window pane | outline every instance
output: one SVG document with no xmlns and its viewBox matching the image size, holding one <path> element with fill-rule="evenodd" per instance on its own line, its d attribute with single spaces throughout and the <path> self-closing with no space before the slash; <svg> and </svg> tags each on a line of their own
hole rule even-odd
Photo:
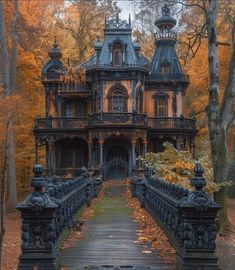
<svg viewBox="0 0 235 270">
<path fill-rule="evenodd" d="M 160 97 L 156 99 L 155 102 L 155 115 L 158 116 L 167 116 L 167 100 L 166 98 L 162 98 Z"/>
<path fill-rule="evenodd" d="M 71 150 L 66 150 L 65 157 L 66 155 L 66 160 L 65 158 L 66 163 L 67 164 L 65 164 L 67 168 L 72 168 L 73 166 L 73 151 Z"/>
<path fill-rule="evenodd" d="M 76 165 L 75 163 L 76 168 L 83 167 L 84 165 L 84 154 L 82 150 L 77 150 L 76 153 Z"/>
<path fill-rule="evenodd" d="M 66 117 L 72 117 L 73 116 L 72 109 L 72 103 L 66 103 L 66 107 L 65 112 Z"/>
<path fill-rule="evenodd" d="M 113 99 L 113 110 L 116 111 L 123 111 L 123 97 L 121 96 L 114 96 Z"/>
<path fill-rule="evenodd" d="M 82 110 L 82 104 L 83 106 L 82 102 L 77 102 L 76 107 L 76 115 L 77 117 L 81 117 L 83 115 Z"/>
</svg>

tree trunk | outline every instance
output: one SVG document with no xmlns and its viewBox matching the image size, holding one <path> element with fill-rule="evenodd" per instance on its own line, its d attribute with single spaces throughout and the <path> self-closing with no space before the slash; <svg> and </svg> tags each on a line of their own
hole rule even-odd
<svg viewBox="0 0 235 270">
<path fill-rule="evenodd" d="M 18 10 L 18 0 L 14 0 L 14 16 L 12 22 L 12 52 L 11 57 L 10 76 L 10 93 L 8 94 L 12 94 L 15 89 L 16 83 L 16 77 L 17 73 L 16 69 L 17 63 L 17 44 L 18 38 L 16 29 L 17 21 L 19 15 Z"/>
<path fill-rule="evenodd" d="M 6 181 L 7 161 L 7 156 L 8 148 L 7 150 L 8 145 L 7 140 L 8 142 L 8 134 L 9 122 L 7 122 L 5 139 L 5 143 L 4 148 L 2 162 L 1 174 L 0 187 L 0 230 L 0 268 L 1 270 L 2 261 L 3 255 L 2 257 L 3 249 L 3 242 L 5 230 L 4 227 L 5 205 L 6 199 Z"/>
<path fill-rule="evenodd" d="M 220 183 L 226 180 L 226 175 L 228 163 L 227 157 L 226 138 L 226 130 L 222 128 L 221 120 L 220 116 L 219 97 L 219 71 L 217 43 L 216 22 L 217 16 L 218 4 L 217 0 L 210 0 L 209 2 L 210 6 L 209 10 L 204 12 L 206 12 L 206 18 L 208 37 L 208 52 L 209 74 L 210 78 L 209 83 L 209 101 L 207 113 L 208 117 L 209 131 L 210 140 L 213 166 L 215 182 Z M 226 190 L 227 189 L 223 188 L 215 194 L 215 200 L 224 207 L 219 211 L 219 229 L 223 230 L 229 225 L 225 204 L 226 196 Z"/>
<path fill-rule="evenodd" d="M 2 69 L 2 76 L 3 80 L 4 94 L 7 95 L 10 93 L 10 83 L 9 64 L 9 60 L 8 53 L 7 42 L 5 32 L 5 27 L 3 11 L 3 1 L 0 1 L 0 36 L 1 50 Z"/>
</svg>

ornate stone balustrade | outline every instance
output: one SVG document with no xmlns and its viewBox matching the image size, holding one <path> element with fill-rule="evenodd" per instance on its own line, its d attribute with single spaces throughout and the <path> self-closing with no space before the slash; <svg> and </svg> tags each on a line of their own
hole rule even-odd
<svg viewBox="0 0 235 270">
<path fill-rule="evenodd" d="M 99 191 L 101 182 L 100 178 L 89 177 L 89 175 L 85 170 L 80 177 L 70 180 L 62 182 L 51 179 L 45 179 L 42 175 L 42 168 L 38 163 L 34 168 L 34 172 L 35 176 L 32 180 L 33 192 L 27 196 L 23 202 L 16 207 L 21 212 L 22 222 L 22 252 L 20 256 L 18 270 L 30 270 L 38 267 L 37 269 L 49 270 L 58 269 L 57 260 L 59 256 L 59 250 L 65 229 L 71 228 L 73 223 L 74 217 L 76 213 L 86 202 L 89 207 L 92 198 L 96 197 Z"/>
<path fill-rule="evenodd" d="M 205 180 L 202 176 L 204 171 L 200 164 L 196 164 L 195 169 L 195 177 L 190 181 L 196 190 L 190 192 L 186 189 L 166 182 L 158 178 L 146 174 L 145 178 L 141 180 L 134 176 L 131 183 L 132 195 L 140 200 L 141 206 L 147 210 L 162 228 L 177 251 L 177 269 L 188 269 L 192 270 L 201 269 L 219 269 L 217 262 L 218 259 L 215 254 L 216 225 L 215 222 L 217 212 L 220 208 L 203 189 L 206 184 Z"/>
</svg>

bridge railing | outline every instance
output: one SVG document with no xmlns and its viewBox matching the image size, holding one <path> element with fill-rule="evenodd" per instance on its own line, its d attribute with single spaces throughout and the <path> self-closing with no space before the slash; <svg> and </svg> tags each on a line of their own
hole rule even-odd
<svg viewBox="0 0 235 270">
<path fill-rule="evenodd" d="M 63 234 L 66 229 L 71 229 L 74 223 L 75 214 L 84 204 L 90 205 L 92 198 L 97 197 L 101 184 L 101 179 L 98 177 L 90 177 L 87 171 L 83 171 L 82 175 L 72 180 L 64 181 L 65 182 L 45 179 L 42 175 L 42 168 L 38 163 L 34 168 L 34 172 L 35 176 L 32 180 L 32 186 L 35 190 L 27 196 L 24 201 L 17 206 L 17 209 L 21 212 L 22 224 L 22 235 L 21 254 L 19 258 L 18 270 L 30 270 L 37 266 L 37 269 L 49 270 L 58 269 L 59 248 L 63 241 Z"/>
<path fill-rule="evenodd" d="M 202 189 L 207 184 L 202 175 L 204 171 L 200 164 L 196 164 L 194 171 L 196 171 L 191 183 L 195 188 L 194 192 L 173 184 L 152 176 L 147 170 L 144 179 L 139 179 L 134 175 L 131 185 L 132 195 L 140 200 L 141 207 L 144 207 L 151 215 L 164 231 L 177 252 L 177 269 L 189 269 L 193 270 L 200 269 L 219 269 L 217 256 L 215 254 L 215 242 L 217 231 L 215 220 L 220 206 L 214 202 L 212 198 Z"/>
</svg>

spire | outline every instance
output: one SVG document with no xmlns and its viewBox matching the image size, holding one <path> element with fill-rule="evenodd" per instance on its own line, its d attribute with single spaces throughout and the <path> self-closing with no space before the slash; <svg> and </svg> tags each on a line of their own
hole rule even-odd
<svg viewBox="0 0 235 270">
<path fill-rule="evenodd" d="M 117 10 L 116 17 L 116 21 L 118 25 L 119 23 L 119 12 Z"/>
<path fill-rule="evenodd" d="M 57 37 L 55 36 L 54 35 L 54 39 L 53 48 L 49 51 L 49 55 L 51 59 L 56 58 L 60 59 L 62 56 L 62 54 L 58 46 L 57 41 Z"/>
</svg>

